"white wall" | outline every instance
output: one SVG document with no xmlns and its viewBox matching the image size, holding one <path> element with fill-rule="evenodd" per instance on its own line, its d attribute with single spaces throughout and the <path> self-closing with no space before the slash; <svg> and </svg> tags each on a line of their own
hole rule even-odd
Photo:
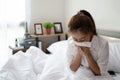
<svg viewBox="0 0 120 80">
<path fill-rule="evenodd" d="M 59 21 L 63 23 L 63 26 L 65 32 L 67 27 L 68 22 L 71 17 L 72 16 L 78 12 L 79 10 L 84 9 L 90 12 L 92 15 L 96 23 L 96 25 L 98 29 L 102 29 L 115 30 L 120 31 L 120 22 L 119 24 L 120 20 L 120 9 L 119 5 L 120 1 L 118 0 L 28 0 L 26 1 L 30 1 L 26 3 L 28 4 L 29 2 L 29 4 L 26 10 L 27 10 L 27 18 L 29 23 L 30 23 L 29 27 L 30 27 L 29 29 L 30 33 L 34 33 L 34 29 L 33 24 L 38 22 L 42 23 L 46 21 L 49 21 L 54 22 Z"/>
<path fill-rule="evenodd" d="M 68 22 L 72 15 L 73 16 L 77 12 L 82 9 L 84 9 L 90 12 L 95 20 L 97 28 L 99 29 L 103 29 L 112 30 L 120 31 L 120 5 L 119 7 L 120 0 L 66 0 L 65 3 L 66 4 L 65 7 L 66 8 L 65 11 L 66 21 L 65 19 L 66 23 L 66 26 Z"/>
<path fill-rule="evenodd" d="M 30 24 L 29 30 L 30 29 L 29 31 L 31 31 L 29 32 L 33 34 L 34 32 L 34 23 L 42 23 L 47 21 L 54 22 L 62 22 L 64 28 L 65 20 L 64 22 L 65 18 L 65 12 L 64 7 L 65 1 L 63 0 L 29 0 L 29 5 L 28 5 L 30 10 L 28 10 L 27 17 L 28 19 L 29 17 L 28 21 Z"/>
</svg>

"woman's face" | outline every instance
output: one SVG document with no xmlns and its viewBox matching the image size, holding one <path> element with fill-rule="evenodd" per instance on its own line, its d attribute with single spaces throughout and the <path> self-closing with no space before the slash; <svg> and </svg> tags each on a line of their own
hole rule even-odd
<svg viewBox="0 0 120 80">
<path fill-rule="evenodd" d="M 91 34 L 87 33 L 89 34 L 85 34 L 79 31 L 75 31 L 77 32 L 71 32 L 70 34 L 75 41 L 80 42 L 90 42 L 92 37 L 92 34 L 90 33 Z"/>
</svg>

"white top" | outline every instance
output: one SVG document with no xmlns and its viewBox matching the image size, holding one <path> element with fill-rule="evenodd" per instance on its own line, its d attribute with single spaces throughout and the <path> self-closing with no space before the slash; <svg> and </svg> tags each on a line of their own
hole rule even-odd
<svg viewBox="0 0 120 80">
<path fill-rule="evenodd" d="M 101 75 L 105 75 L 109 73 L 107 73 L 107 68 L 109 56 L 109 52 L 108 43 L 106 40 L 99 36 L 95 36 L 95 34 L 92 39 L 91 44 L 90 50 L 92 55 L 94 59 L 97 63 L 100 69 L 101 73 Z M 77 48 L 73 45 L 74 44 L 70 42 L 74 40 L 71 38 L 69 38 L 68 41 L 68 49 L 66 55 L 67 53 L 67 62 L 69 67 L 72 60 L 76 54 Z M 84 67 L 87 69 L 89 69 L 91 71 L 89 68 L 89 66 L 87 60 L 85 56 L 82 57 L 82 62 L 81 63 L 83 66 Z"/>
</svg>

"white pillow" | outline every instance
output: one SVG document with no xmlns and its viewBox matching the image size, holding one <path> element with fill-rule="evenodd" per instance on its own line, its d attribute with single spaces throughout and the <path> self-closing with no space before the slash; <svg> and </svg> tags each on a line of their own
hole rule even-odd
<svg viewBox="0 0 120 80">
<path fill-rule="evenodd" d="M 109 71 L 120 72 L 120 63 L 119 65 L 120 61 L 120 39 L 112 37 L 105 36 L 101 36 L 108 41 L 109 47 L 109 58 L 108 69 Z"/>
<path fill-rule="evenodd" d="M 109 42 L 109 62 L 108 66 L 109 70 L 116 72 L 120 72 L 120 42 Z"/>
<path fill-rule="evenodd" d="M 67 40 L 63 40 L 63 41 L 56 42 L 50 45 L 47 49 L 48 51 L 54 54 L 58 52 L 62 53 L 62 52 L 67 50 L 68 44 Z"/>
</svg>

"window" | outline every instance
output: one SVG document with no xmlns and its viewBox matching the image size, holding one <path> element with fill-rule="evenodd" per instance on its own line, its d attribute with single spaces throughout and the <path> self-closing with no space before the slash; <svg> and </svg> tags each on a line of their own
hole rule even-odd
<svg viewBox="0 0 120 80">
<path fill-rule="evenodd" d="M 21 23 L 25 21 L 25 0 L 5 0 L 8 2 L 5 2 L 7 6 L 6 7 L 6 12 L 5 19 L 7 23 L 7 36 L 8 34 L 7 39 L 9 40 L 8 43 L 9 45 L 15 47 L 15 39 L 18 38 L 23 37 L 25 30 L 25 26 L 24 25 L 20 25 Z"/>
<path fill-rule="evenodd" d="M 4 59 L 3 55 L 4 56 L 8 54 L 7 49 L 8 51 L 8 47 L 9 45 L 14 46 L 15 44 L 15 38 L 22 37 L 23 37 L 25 29 L 24 26 L 19 25 L 22 23 L 20 22 L 24 22 L 26 17 L 25 16 L 25 1 L 27 0 L 0 0 L 0 62 L 2 58 Z"/>
</svg>

